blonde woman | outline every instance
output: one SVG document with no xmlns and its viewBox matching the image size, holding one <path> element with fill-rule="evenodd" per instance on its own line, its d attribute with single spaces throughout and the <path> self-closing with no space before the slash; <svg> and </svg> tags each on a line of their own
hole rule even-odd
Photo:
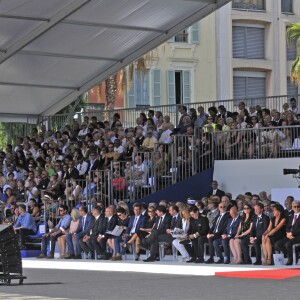
<svg viewBox="0 0 300 300">
<path fill-rule="evenodd" d="M 79 211 L 77 208 L 73 208 L 70 215 L 72 220 L 68 229 L 65 229 L 64 234 L 57 239 L 60 250 L 60 258 L 63 259 L 65 258 L 66 242 L 66 234 L 68 233 L 72 234 L 75 233 L 79 224 L 79 220 L 80 216 Z"/>
<path fill-rule="evenodd" d="M 189 255 L 186 249 L 183 244 L 180 244 L 180 241 L 183 239 L 177 238 L 173 240 L 173 244 L 175 248 L 179 251 L 182 257 L 180 260 L 181 261 L 186 261 L 190 259 Z M 183 208 L 180 213 L 182 225 L 182 228 L 186 234 L 190 225 L 190 214 L 187 208 Z"/>
</svg>

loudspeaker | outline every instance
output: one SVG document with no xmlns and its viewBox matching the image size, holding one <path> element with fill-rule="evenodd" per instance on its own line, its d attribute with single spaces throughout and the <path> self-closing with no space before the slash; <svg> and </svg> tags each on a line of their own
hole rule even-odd
<svg viewBox="0 0 300 300">
<path fill-rule="evenodd" d="M 14 273 L 15 274 L 22 274 L 22 262 L 18 238 L 14 231 L 13 227 L 10 225 L 0 225 L 0 273 L 7 275 Z"/>
</svg>

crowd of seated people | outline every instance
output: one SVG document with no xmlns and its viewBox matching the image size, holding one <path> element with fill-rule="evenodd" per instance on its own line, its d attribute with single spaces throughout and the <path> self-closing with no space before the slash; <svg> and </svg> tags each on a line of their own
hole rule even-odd
<svg viewBox="0 0 300 300">
<path fill-rule="evenodd" d="M 0 198 L 2 209 L 0 217 L 1 222 L 16 218 L 15 213 L 10 210 L 20 204 L 25 204 L 27 210 L 38 224 L 43 215 L 51 216 L 51 226 L 56 226 L 60 219 L 58 208 L 59 204 L 67 204 L 70 210 L 79 203 L 87 204 L 87 199 L 93 198 L 94 202 L 108 195 L 108 180 L 112 181 L 113 199 L 128 199 L 131 194 L 135 200 L 141 197 L 141 192 L 154 183 L 159 187 L 170 183 L 171 170 L 177 170 L 176 178 L 180 180 L 191 174 L 189 162 L 194 158 L 199 171 L 212 166 L 212 157 L 223 158 L 246 157 L 253 158 L 256 151 L 258 136 L 256 131 L 235 131 L 235 129 L 261 129 L 260 141 L 262 145 L 260 155 L 264 157 L 279 157 L 281 149 L 297 149 L 299 134 L 289 126 L 300 125 L 300 111 L 296 99 L 292 98 L 289 102 L 284 104 L 282 112 L 250 106 L 248 111 L 244 102 L 239 103 L 237 112 L 229 112 L 222 104 L 218 107 L 210 107 L 206 113 L 201 105 L 197 110 L 183 105 L 179 106 L 180 119 L 178 124 L 172 124 L 169 115 L 164 115 L 159 111 L 149 110 L 147 117 L 143 112 L 136 120 L 136 126 L 125 128 L 118 113 L 114 114 L 111 124 L 107 121 L 102 122 L 94 116 L 90 118 L 86 116 L 80 125 L 76 120 L 59 132 L 40 124 L 39 130 L 34 127 L 28 136 L 18 138 L 13 147 L 10 143 L 0 154 Z M 174 168 L 171 147 L 176 136 L 184 138 L 176 143 L 176 168 Z M 90 180 L 89 191 L 81 182 L 86 180 Z M 107 176 L 108 169 L 112 171 L 112 177 Z M 193 143 L 196 153 L 191 153 Z M 51 199 L 45 201 L 45 197 Z"/>
<path fill-rule="evenodd" d="M 287 258 L 286 265 L 293 265 L 293 244 L 300 244 L 300 201 L 288 196 L 284 202 L 284 206 L 277 202 L 269 200 L 263 192 L 258 195 L 248 192 L 232 201 L 230 192 L 220 196 L 212 194 L 199 200 L 187 200 L 187 202 L 169 202 L 162 200 L 158 203 L 135 203 L 131 211 L 125 202 L 120 202 L 117 206 L 111 205 L 104 207 L 103 202 L 95 203 L 91 211 L 83 204 L 79 205 L 71 210 L 65 204 L 60 204 L 58 210 L 60 218 L 57 224 L 42 237 L 42 252 L 37 258 L 54 259 L 56 241 L 60 250 L 60 259 L 88 259 L 118 261 L 124 259 L 124 255 L 133 252 L 137 261 L 141 259 L 141 254 L 148 250 L 150 255 L 143 262 L 154 262 L 159 260 L 159 247 L 160 243 L 169 248 L 179 252 L 178 262 L 202 264 L 241 264 L 270 265 L 274 264 L 273 256 L 274 252 L 282 252 Z M 19 214 L 13 225 L 16 232 L 20 234 L 22 244 L 26 243 L 25 234 L 32 234 L 37 230 L 32 216 L 26 212 L 25 204 L 21 204 L 17 207 Z M 252 263 L 250 245 L 255 249 L 255 261 Z M 51 240 L 50 247 L 47 253 L 47 246 Z"/>
</svg>

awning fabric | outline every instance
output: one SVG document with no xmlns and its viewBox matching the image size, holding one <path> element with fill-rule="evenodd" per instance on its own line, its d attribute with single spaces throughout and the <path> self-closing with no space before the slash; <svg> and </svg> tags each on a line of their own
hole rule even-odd
<svg viewBox="0 0 300 300">
<path fill-rule="evenodd" d="M 0 5 L 0 116 L 7 115 L 11 118 L 24 118 L 24 116 L 39 116 L 52 115 L 73 101 L 80 95 L 137 58 L 161 44 L 179 31 L 196 22 L 230 1 L 230 0 L 56 0 L 1 0 Z"/>
</svg>

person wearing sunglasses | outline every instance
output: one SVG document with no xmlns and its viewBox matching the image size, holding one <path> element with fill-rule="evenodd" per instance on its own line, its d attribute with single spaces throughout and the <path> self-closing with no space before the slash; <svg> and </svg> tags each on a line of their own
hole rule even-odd
<svg viewBox="0 0 300 300">
<path fill-rule="evenodd" d="M 287 255 L 288 260 L 286 264 L 287 265 L 292 265 L 293 263 L 293 250 L 292 248 L 294 244 L 300 244 L 300 201 L 295 199 L 292 203 L 292 208 L 294 212 L 294 215 L 291 215 L 287 221 L 286 233 L 286 237 L 280 240 L 275 243 L 275 250 L 280 251 L 281 251 L 288 254 Z"/>
<path fill-rule="evenodd" d="M 208 242 L 209 246 L 209 259 L 205 261 L 206 264 L 210 264 L 214 263 L 214 258 L 215 252 L 213 242 L 218 239 L 221 238 L 225 231 L 227 224 L 228 220 L 230 217 L 229 213 L 227 211 L 227 207 L 222 202 L 218 205 L 219 213 L 218 217 L 214 220 L 213 225 L 210 229 L 209 232 L 206 237 L 200 237 L 200 243 L 204 249 L 204 243 Z M 222 263 L 225 262 L 220 259 L 215 263 Z"/>
<path fill-rule="evenodd" d="M 54 258 L 54 254 L 56 242 L 59 237 L 66 233 L 66 229 L 67 231 L 69 229 L 72 218 L 71 217 L 68 213 L 68 208 L 67 206 L 63 204 L 59 206 L 59 214 L 61 218 L 57 225 L 53 228 L 51 232 L 44 234 L 42 238 L 42 253 L 36 258 L 43 258 L 52 259 Z M 46 257 L 47 251 L 47 245 L 51 241 L 50 254 Z"/>
</svg>

